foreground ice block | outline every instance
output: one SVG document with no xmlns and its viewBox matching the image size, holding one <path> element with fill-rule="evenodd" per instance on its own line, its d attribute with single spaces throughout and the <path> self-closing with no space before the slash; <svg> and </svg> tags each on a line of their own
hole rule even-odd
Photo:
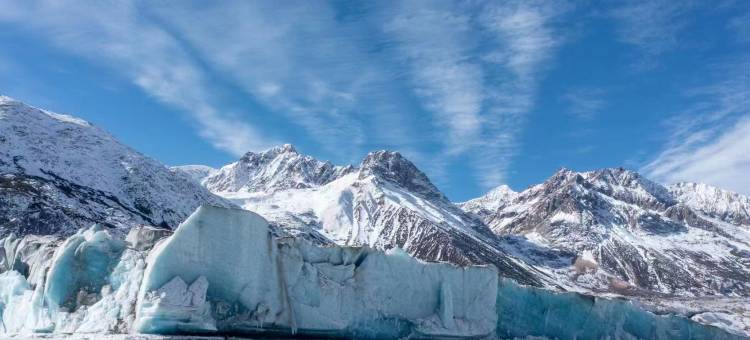
<svg viewBox="0 0 750 340">
<path fill-rule="evenodd" d="M 147 268 L 142 282 L 137 310 L 136 330 L 147 333 L 224 332 L 242 333 L 269 332 L 344 336 L 385 337 L 417 336 L 428 337 L 479 336 L 494 333 L 497 319 L 496 307 L 497 273 L 493 267 L 457 267 L 449 264 L 421 262 L 398 250 L 385 253 L 362 248 L 318 247 L 304 240 L 291 238 L 280 239 L 271 235 L 267 221 L 252 212 L 204 206 L 200 208 L 179 227 L 171 238 L 156 247 L 147 260 Z"/>
<path fill-rule="evenodd" d="M 134 308 L 145 264 L 142 253 L 126 248 L 126 244 L 97 225 L 88 229 L 82 230 L 63 241 L 53 238 L 40 238 L 28 235 L 21 239 L 7 238 L 4 242 L 3 250 L 6 263 L 13 263 L 0 276 L 0 334 L 23 335 L 33 333 L 119 333 L 128 332 L 134 319 Z"/>
</svg>

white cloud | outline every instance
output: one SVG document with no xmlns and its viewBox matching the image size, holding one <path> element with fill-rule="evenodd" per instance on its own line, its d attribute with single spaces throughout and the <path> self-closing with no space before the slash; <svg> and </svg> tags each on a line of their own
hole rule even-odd
<svg viewBox="0 0 750 340">
<path fill-rule="evenodd" d="M 651 176 L 661 181 L 669 183 L 684 181 L 701 182 L 750 195 L 750 152 L 750 115 L 738 121 L 736 125 L 724 130 L 714 139 L 695 147 L 685 146 L 677 146 L 667 150 L 660 154 L 657 159 L 645 167 L 645 171 Z M 706 139 L 706 131 L 698 131 L 686 142 L 690 145 L 692 141 Z"/>
<path fill-rule="evenodd" d="M 722 67 L 716 71 L 727 78 L 712 85 L 698 88 L 687 93 L 692 101 L 689 110 L 671 119 L 669 123 L 672 129 L 670 139 L 660 153 L 641 170 L 660 182 L 670 183 L 684 181 L 701 182 L 750 195 L 750 153 L 750 65 L 747 61 Z"/>
<path fill-rule="evenodd" d="M 448 154 L 458 154 L 469 148 L 481 129 L 481 118 L 482 104 L 485 91 L 483 81 L 484 73 L 481 65 L 471 57 L 477 47 L 476 40 L 472 36 L 477 33 L 472 30 L 470 14 L 457 11 L 453 8 L 443 8 L 426 3 L 404 3 L 402 7 L 394 10 L 397 14 L 384 23 L 383 30 L 392 37 L 397 44 L 408 67 L 415 93 L 421 98 L 424 106 L 436 116 L 439 127 L 447 132 L 446 145 Z"/>
<path fill-rule="evenodd" d="M 211 81 L 242 91 L 273 121 L 281 121 L 290 136 L 313 140 L 336 157 L 352 159 L 375 147 L 395 148 L 419 160 L 450 159 L 444 162 L 420 161 L 432 176 L 443 174 L 451 160 L 469 159 L 485 187 L 500 184 L 518 147 L 517 137 L 523 127 L 526 113 L 533 108 L 540 77 L 561 41 L 553 21 L 566 8 L 541 2 L 406 2 L 338 8 L 329 3 L 292 2 L 150 3 L 129 2 L 64 4 L 51 1 L 31 4 L 17 3 L 0 18 L 35 31 L 54 42 L 59 47 L 113 68 L 161 101 L 187 111 L 201 128 L 201 135 L 217 147 L 236 154 L 270 144 L 266 133 L 246 123 L 246 116 L 227 114 Z"/>
<path fill-rule="evenodd" d="M 360 146 L 366 143 L 368 134 L 362 117 L 363 95 L 372 85 L 382 81 L 366 55 L 355 44 L 356 29 L 342 24 L 336 19 L 336 14 L 327 3 L 284 3 L 228 2 L 206 6 L 192 6 L 183 3 L 179 8 L 164 3 L 154 8 L 154 13 L 186 40 L 199 56 L 223 77 L 236 84 L 268 110 L 287 118 L 287 124 L 300 126 L 303 132 L 332 152 L 361 155 Z"/>
<path fill-rule="evenodd" d="M 397 8 L 384 24 L 384 31 L 392 37 L 408 67 L 407 71 L 415 91 L 423 106 L 433 113 L 438 127 L 446 131 L 444 136 L 445 154 L 438 157 L 469 155 L 482 185 L 487 188 L 503 183 L 509 166 L 518 149 L 517 137 L 524 125 L 524 117 L 533 107 L 540 74 L 546 69 L 554 50 L 563 40 L 553 30 L 552 20 L 567 10 L 564 6 L 532 2 L 515 1 L 502 3 L 486 2 L 472 4 L 429 2 L 408 2 Z"/>
<path fill-rule="evenodd" d="M 499 69 L 500 73 L 489 80 L 498 84 L 487 97 L 486 131 L 481 135 L 482 144 L 476 151 L 478 155 L 473 162 L 481 175 L 480 180 L 485 187 L 491 187 L 504 182 L 508 167 L 518 150 L 517 136 L 522 129 L 525 122 L 525 114 L 533 108 L 536 98 L 540 75 L 549 68 L 550 61 L 557 47 L 564 42 L 563 34 L 556 27 L 555 20 L 569 10 L 567 5 L 560 3 L 552 5 L 544 2 L 526 1 L 512 1 L 484 10 L 481 19 L 485 28 L 492 32 L 499 47 L 486 53 L 484 59 Z"/>
<path fill-rule="evenodd" d="M 163 29 L 143 19 L 138 6 L 131 2 L 81 2 L 74 4 L 50 1 L 6 3 L 0 20 L 32 31 L 48 39 L 58 47 L 109 67 L 122 75 L 162 102 L 178 108 L 191 116 L 199 127 L 200 133 L 218 148 L 239 156 L 249 150 L 264 148 L 274 142 L 249 125 L 222 114 L 215 101 L 202 71 L 192 60 L 176 39 Z"/>
</svg>

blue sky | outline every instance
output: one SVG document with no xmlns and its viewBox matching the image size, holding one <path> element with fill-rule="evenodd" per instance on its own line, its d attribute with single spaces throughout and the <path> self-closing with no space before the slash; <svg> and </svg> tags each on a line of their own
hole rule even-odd
<svg viewBox="0 0 750 340">
<path fill-rule="evenodd" d="M 390 149 L 402 152 L 424 170 L 452 200 L 466 200 L 502 183 L 519 190 L 544 180 L 562 166 L 581 171 L 618 165 L 637 170 L 660 182 L 701 181 L 750 195 L 750 1 L 484 1 L 280 2 L 10 1 L 0 0 L 0 93 L 45 108 L 82 117 L 110 131 L 128 145 L 167 164 L 227 164 L 246 151 L 261 150 L 279 143 L 294 143 L 300 151 L 338 164 L 359 162 L 369 150 Z"/>
</svg>

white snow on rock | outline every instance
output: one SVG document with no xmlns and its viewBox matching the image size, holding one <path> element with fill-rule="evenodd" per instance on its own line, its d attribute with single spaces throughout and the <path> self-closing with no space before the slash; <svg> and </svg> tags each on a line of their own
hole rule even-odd
<svg viewBox="0 0 750 340">
<path fill-rule="evenodd" d="M 249 152 L 236 162 L 229 164 L 214 172 L 202 180 L 203 184 L 214 193 L 223 192 L 246 192 L 269 191 L 298 188 L 308 188 L 318 186 L 327 183 L 348 173 L 353 170 L 351 166 L 334 166 L 330 163 L 319 161 L 309 156 L 299 154 L 291 144 L 284 144 L 259 153 Z"/>
<path fill-rule="evenodd" d="M 252 212 L 203 206 L 182 224 L 171 238 L 158 246 L 149 257 L 147 270 L 141 288 L 137 329 L 146 332 L 169 333 L 187 329 L 212 331 L 215 327 L 225 332 L 267 329 L 306 334 L 327 334 L 343 336 L 369 335 L 393 337 L 415 333 L 424 336 L 478 336 L 492 333 L 495 327 L 496 314 L 494 301 L 482 297 L 495 296 L 497 287 L 497 272 L 491 267 L 457 267 L 447 264 L 423 263 L 397 250 L 384 253 L 362 248 L 318 247 L 303 239 L 277 239 L 270 233 L 267 221 Z M 209 282 L 205 302 L 190 296 L 185 282 Z M 205 316 L 205 308 L 209 303 L 217 320 L 212 324 Z"/>
<path fill-rule="evenodd" d="M 63 241 L 56 237 L 10 236 L 0 242 L 3 268 L 0 277 L 0 337 L 23 338 L 162 338 L 138 333 L 223 335 L 227 334 L 372 338 L 548 337 L 553 338 L 678 338 L 735 339 L 740 337 L 672 314 L 655 315 L 630 302 L 587 297 L 571 293 L 563 294 L 519 285 L 506 279 L 498 283 L 498 272 L 491 266 L 458 267 L 447 263 L 424 263 L 395 248 L 383 253 L 366 248 L 320 246 L 303 239 L 275 236 L 266 220 L 251 212 L 235 209 L 201 207 L 170 236 L 145 228 L 133 228 L 124 242 L 97 226 L 82 230 Z M 703 322 L 724 323 L 730 316 L 704 315 Z"/>
<path fill-rule="evenodd" d="M 447 199 L 414 164 L 397 152 L 379 151 L 369 153 L 358 167 L 336 167 L 343 172 L 332 177 L 325 175 L 326 180 L 315 182 L 308 181 L 302 186 L 291 185 L 275 186 L 269 189 L 258 183 L 275 183 L 277 164 L 286 164 L 291 160 L 307 160 L 301 164 L 327 164 L 299 154 L 288 144 L 257 154 L 253 154 L 228 167 L 233 169 L 241 163 L 246 171 L 255 175 L 249 179 L 232 172 L 225 174 L 218 173 L 211 179 L 219 183 L 234 183 L 235 189 L 229 188 L 215 193 L 248 210 L 261 214 L 282 232 L 293 236 L 307 238 L 321 244 L 336 244 L 340 246 L 367 246 L 382 250 L 398 247 L 415 257 L 427 261 L 443 261 L 461 265 L 494 264 L 504 277 L 512 277 L 525 284 L 543 285 L 543 277 L 531 275 L 527 266 L 507 254 L 494 234 L 478 220 L 466 214 Z M 290 179 L 317 178 L 308 166 L 281 167 Z"/>
</svg>

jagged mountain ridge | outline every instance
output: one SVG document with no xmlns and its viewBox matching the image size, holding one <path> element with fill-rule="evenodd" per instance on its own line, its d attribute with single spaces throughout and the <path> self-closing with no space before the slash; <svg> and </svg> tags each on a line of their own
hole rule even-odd
<svg viewBox="0 0 750 340">
<path fill-rule="evenodd" d="M 208 173 L 206 177 L 202 179 L 202 183 L 213 192 L 250 192 L 276 190 L 309 188 L 325 184 L 348 173 L 353 170 L 351 166 L 342 167 L 333 165 L 328 162 L 321 162 L 309 156 L 299 154 L 291 144 L 284 144 L 260 153 L 249 152 L 244 155 L 236 162 L 227 165 L 216 171 Z"/>
<path fill-rule="evenodd" d="M 0 96 L 0 234 L 58 234 L 69 235 L 81 228 L 97 223 L 124 231 L 137 224 L 145 224 L 168 228 L 174 228 L 197 207 L 205 203 L 223 206 L 232 205 L 227 201 L 212 194 L 180 172 L 172 170 L 120 143 L 109 134 L 84 120 L 35 108 L 10 98 Z"/>
<path fill-rule="evenodd" d="M 750 296 L 750 235 L 748 225 L 741 223 L 745 205 L 737 202 L 745 202 L 741 197 L 702 185 L 693 186 L 679 185 L 668 188 L 655 183 L 632 171 L 619 168 L 577 173 L 563 168 L 545 182 L 513 195 L 503 197 L 499 201 L 486 198 L 463 203 L 461 207 L 479 217 L 498 235 L 521 235 L 539 245 L 576 254 L 575 270 L 554 270 L 560 277 L 580 286 L 596 291 L 613 291 L 632 294 L 648 294 L 652 293 L 694 296 L 713 295 Z M 723 197 L 733 204 L 723 204 L 719 210 L 713 197 Z M 492 205 L 480 204 L 488 200 Z M 696 191 L 689 188 L 702 188 Z"/>
<path fill-rule="evenodd" d="M 705 215 L 714 218 L 733 224 L 750 226 L 750 198 L 740 194 L 721 189 L 705 184 L 697 183 L 684 182 L 671 185 L 668 188 L 676 200 Z"/>
<path fill-rule="evenodd" d="M 220 171 L 203 180 L 204 185 L 218 194 L 249 210 L 257 212 L 291 235 L 348 246 L 369 246 L 381 249 L 400 247 L 412 255 L 425 260 L 452 262 L 458 264 L 495 264 L 504 275 L 528 284 L 545 285 L 544 281 L 533 268 L 508 255 L 501 245 L 502 240 L 493 234 L 481 221 L 466 214 L 447 199 L 416 166 L 397 152 L 379 151 L 368 154 L 358 166 L 334 166 L 300 154 L 289 144 L 256 153 L 248 153 L 239 161 L 226 166 Z"/>
</svg>

